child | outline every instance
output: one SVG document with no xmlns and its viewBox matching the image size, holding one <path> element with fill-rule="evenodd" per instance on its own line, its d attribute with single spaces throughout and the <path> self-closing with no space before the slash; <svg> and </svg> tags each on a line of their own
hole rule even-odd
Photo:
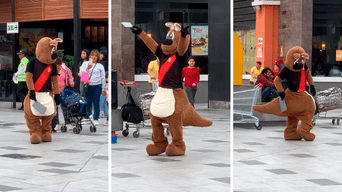
<svg viewBox="0 0 342 192">
<path fill-rule="evenodd" d="M 108 126 L 108 106 L 109 90 L 108 75 L 108 70 L 106 73 L 106 85 L 107 83 L 106 96 L 105 95 L 106 99 L 104 106 L 105 104 L 104 111 L 105 115 L 107 116 L 106 120 L 107 121 L 103 123 L 104 126 Z"/>
<path fill-rule="evenodd" d="M 280 69 L 276 61 L 276 64 L 274 66 L 274 72 L 273 70 L 274 77 L 278 76 L 279 72 L 280 74 Z"/>
</svg>

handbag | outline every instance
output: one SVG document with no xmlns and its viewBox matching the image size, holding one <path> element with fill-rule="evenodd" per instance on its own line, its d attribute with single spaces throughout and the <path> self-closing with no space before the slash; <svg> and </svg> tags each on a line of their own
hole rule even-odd
<svg viewBox="0 0 342 192">
<path fill-rule="evenodd" d="M 90 81 L 89 73 L 85 70 L 84 70 L 81 75 L 81 77 L 80 81 L 81 81 L 88 84 Z"/>
<path fill-rule="evenodd" d="M 91 76 L 87 75 L 88 81 L 87 83 L 83 81 L 84 83 L 83 91 L 86 92 L 90 91 L 89 90 L 89 87 L 90 79 L 95 68 L 97 64 L 98 63 L 96 63 L 93 69 L 90 74 L 90 75 Z M 86 69 L 82 74 L 81 79 L 84 73 L 88 73 L 88 74 L 90 73 L 86 72 Z"/>
<path fill-rule="evenodd" d="M 83 90 L 84 92 L 88 92 L 89 84 L 84 84 L 83 86 Z"/>
<path fill-rule="evenodd" d="M 144 120 L 143 113 L 140 107 L 136 105 L 133 99 L 129 88 L 127 95 L 127 103 L 125 104 L 121 107 L 122 111 L 122 114 L 121 114 L 123 121 L 125 121 L 133 123 L 138 124 L 142 121 Z"/>
</svg>

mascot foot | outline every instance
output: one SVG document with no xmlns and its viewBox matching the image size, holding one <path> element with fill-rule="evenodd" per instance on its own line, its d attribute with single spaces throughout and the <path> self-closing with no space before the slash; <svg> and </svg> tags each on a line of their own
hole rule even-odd
<svg viewBox="0 0 342 192">
<path fill-rule="evenodd" d="M 166 148 L 168 145 L 168 143 L 166 142 L 162 143 L 158 143 L 152 144 L 147 145 L 146 150 L 147 154 L 151 156 L 158 155 L 165 152 Z"/>
<path fill-rule="evenodd" d="M 42 141 L 41 137 L 37 134 L 36 133 L 32 133 L 30 137 L 30 140 L 31 144 L 37 144 L 41 142 Z"/>
<path fill-rule="evenodd" d="M 299 135 L 307 141 L 313 141 L 315 138 L 315 134 L 314 134 L 309 131 L 302 130 L 298 129 L 297 132 Z"/>
<path fill-rule="evenodd" d="M 51 133 L 47 132 L 46 133 L 42 135 L 42 141 L 45 142 L 51 142 L 52 140 Z"/>
<path fill-rule="evenodd" d="M 284 134 L 285 141 L 286 140 L 300 140 L 303 138 L 296 132 L 287 132 L 285 129 Z"/>
<path fill-rule="evenodd" d="M 172 143 L 168 145 L 166 149 L 166 155 L 171 156 L 181 156 L 185 154 L 185 145 L 180 146 L 178 147 Z"/>
</svg>

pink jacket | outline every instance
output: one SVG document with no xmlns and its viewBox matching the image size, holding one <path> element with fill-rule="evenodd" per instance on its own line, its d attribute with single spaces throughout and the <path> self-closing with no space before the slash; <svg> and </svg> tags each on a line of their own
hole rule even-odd
<svg viewBox="0 0 342 192">
<path fill-rule="evenodd" d="M 60 75 L 59 73 L 58 78 L 60 92 L 61 94 L 63 90 L 67 85 L 74 84 L 74 80 L 71 70 L 64 64 L 66 63 L 62 63 L 62 65 L 60 67 Z"/>
</svg>

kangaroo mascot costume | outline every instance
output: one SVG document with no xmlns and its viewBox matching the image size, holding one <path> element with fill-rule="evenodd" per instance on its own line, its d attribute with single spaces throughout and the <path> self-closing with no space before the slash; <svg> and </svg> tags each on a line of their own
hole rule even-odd
<svg viewBox="0 0 342 192">
<path fill-rule="evenodd" d="M 186 28 L 182 28 L 180 24 L 167 22 L 166 25 L 170 30 L 167 34 L 166 38 L 160 46 L 156 42 L 137 26 L 133 26 L 131 29 L 133 33 L 138 35 L 147 46 L 159 59 L 161 63 L 158 76 L 159 82 L 159 87 L 152 101 L 150 114 L 153 133 L 152 134 L 152 138 L 153 144 L 149 144 L 146 148 L 147 153 L 150 155 L 157 155 L 165 152 L 168 156 L 180 156 L 185 154 L 185 144 L 183 140 L 183 126 L 201 126 L 199 127 L 211 126 L 212 122 L 210 120 L 204 119 L 196 112 L 188 100 L 183 88 L 182 79 L 182 72 L 183 64 L 185 60 L 184 56 L 190 44 L 190 36 Z M 169 144 L 167 139 L 164 134 L 164 129 L 162 123 L 166 123 L 169 125 L 172 138 L 172 143 Z"/>
<path fill-rule="evenodd" d="M 284 131 L 284 136 L 285 140 L 301 140 L 302 138 L 308 141 L 312 141 L 315 139 L 315 135 L 309 131 L 313 128 L 311 123 L 316 109 L 314 98 L 306 92 L 306 80 L 309 84 L 312 95 L 314 96 L 316 92 L 311 73 L 305 63 L 305 59 L 310 58 L 303 48 L 298 46 L 290 49 L 286 56 L 285 66 L 286 66 L 274 80 L 274 83 L 280 95 L 281 96 L 264 105 L 257 105 L 253 106 L 253 110 L 279 116 L 287 116 L 287 126 Z M 282 113 L 279 99 L 285 100 L 287 109 Z M 289 83 L 289 88 L 284 91 L 281 81 L 286 78 Z M 297 129 L 299 119 L 301 123 Z"/>
<path fill-rule="evenodd" d="M 59 88 L 56 65 L 54 65 L 57 58 L 57 44 L 63 41 L 58 38 L 53 40 L 47 37 L 43 37 L 38 43 L 36 49 L 36 58 L 30 61 L 27 66 L 26 77 L 26 81 L 29 91 L 24 102 L 24 109 L 26 122 L 29 129 L 30 141 L 33 144 L 37 144 L 41 142 L 50 142 L 52 141 L 50 124 L 55 115 L 56 105 L 59 105 L 60 101 Z M 33 105 L 38 102 L 46 108 L 46 110 L 37 110 Z"/>
</svg>

